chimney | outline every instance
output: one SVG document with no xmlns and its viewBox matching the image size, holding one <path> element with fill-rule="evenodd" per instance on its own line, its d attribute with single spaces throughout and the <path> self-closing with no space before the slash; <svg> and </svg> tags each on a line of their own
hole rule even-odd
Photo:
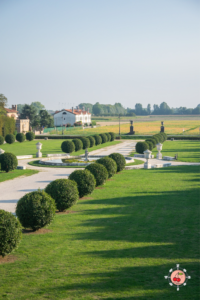
<svg viewBox="0 0 200 300">
<path fill-rule="evenodd" d="M 88 114 L 89 112 L 89 107 L 87 110 Z"/>
<path fill-rule="evenodd" d="M 72 106 L 72 114 L 74 112 L 74 108 Z"/>
<path fill-rule="evenodd" d="M 85 107 L 83 105 L 82 111 L 85 111 Z"/>
<path fill-rule="evenodd" d="M 77 110 L 79 111 L 79 106 L 77 106 Z"/>
<path fill-rule="evenodd" d="M 12 110 L 16 110 L 17 112 L 17 105 L 12 105 Z"/>
</svg>

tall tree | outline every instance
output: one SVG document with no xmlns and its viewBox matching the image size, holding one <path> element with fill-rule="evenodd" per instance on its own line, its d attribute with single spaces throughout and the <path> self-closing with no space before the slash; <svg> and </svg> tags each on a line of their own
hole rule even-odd
<svg viewBox="0 0 200 300">
<path fill-rule="evenodd" d="M 7 104 L 7 98 L 2 94 L 0 94 L 0 115 L 5 115 L 5 112 L 6 114 L 5 108 Z"/>
<path fill-rule="evenodd" d="M 21 114 L 24 106 L 23 104 L 17 104 L 17 110 L 19 114 Z"/>
<path fill-rule="evenodd" d="M 147 111 L 150 116 L 151 113 L 151 105 L 149 103 L 147 106 Z"/>
<path fill-rule="evenodd" d="M 32 102 L 31 105 L 36 108 L 37 115 L 39 113 L 40 111 L 41 110 L 45 108 L 45 106 L 39 102 Z"/>
<path fill-rule="evenodd" d="M 20 115 L 20 119 L 28 119 L 30 120 L 30 124 L 32 127 L 32 122 L 37 113 L 36 109 L 35 107 L 31 105 L 25 104 L 22 110 L 22 113 Z"/>
<path fill-rule="evenodd" d="M 141 115 L 143 110 L 142 104 L 138 103 L 135 104 L 135 109 L 136 115 Z"/>
</svg>

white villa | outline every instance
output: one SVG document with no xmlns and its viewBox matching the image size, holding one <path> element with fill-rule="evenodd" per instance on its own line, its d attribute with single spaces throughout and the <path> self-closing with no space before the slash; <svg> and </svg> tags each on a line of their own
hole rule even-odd
<svg viewBox="0 0 200 300">
<path fill-rule="evenodd" d="M 54 114 L 54 126 L 58 127 L 60 126 L 64 126 L 68 124 L 74 125 L 74 123 L 81 121 L 82 123 L 83 124 L 88 123 L 86 124 L 91 124 L 91 113 L 89 113 L 89 108 L 88 111 L 85 111 L 84 106 L 82 110 L 77 107 L 75 110 L 72 106 L 72 109 L 63 109 L 60 111 L 56 111 Z"/>
</svg>

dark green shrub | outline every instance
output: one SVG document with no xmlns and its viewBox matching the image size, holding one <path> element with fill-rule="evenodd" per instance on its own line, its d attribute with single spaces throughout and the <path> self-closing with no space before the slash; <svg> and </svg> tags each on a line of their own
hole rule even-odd
<svg viewBox="0 0 200 300">
<path fill-rule="evenodd" d="M 10 253 L 15 249 L 16 249 L 22 237 L 22 227 L 19 221 L 13 214 L 3 210 L 0 210 L 0 255 L 5 256 Z"/>
<path fill-rule="evenodd" d="M 27 132 L 26 135 L 26 140 L 31 141 L 35 139 L 35 134 L 34 133 L 30 131 L 31 132 Z"/>
<path fill-rule="evenodd" d="M 162 135 L 161 134 L 157 134 L 153 136 L 156 137 L 159 141 L 159 143 L 163 143 L 164 140 Z"/>
<path fill-rule="evenodd" d="M 16 138 L 17 141 L 20 142 L 24 142 L 26 138 L 24 134 L 22 133 L 17 133 Z"/>
<path fill-rule="evenodd" d="M 75 147 L 74 143 L 70 140 L 69 140 L 62 142 L 61 147 L 62 151 L 66 153 L 71 153 L 75 151 Z"/>
<path fill-rule="evenodd" d="M 102 139 L 102 143 L 106 143 L 107 141 L 107 137 L 105 133 L 101 133 L 103 134 L 99 134 Z"/>
<path fill-rule="evenodd" d="M 0 136 L 0 145 L 4 144 L 4 137 L 2 136 Z"/>
<path fill-rule="evenodd" d="M 148 138 L 145 142 L 151 142 L 153 144 L 153 148 L 155 148 L 156 144 L 156 140 L 152 138 Z"/>
<path fill-rule="evenodd" d="M 145 142 L 138 142 L 136 145 L 136 152 L 141 154 L 145 153 L 143 152 L 146 151 L 148 148 L 148 144 Z"/>
<path fill-rule="evenodd" d="M 16 209 L 16 214 L 19 219 L 19 220 L 23 227 L 28 228 L 32 228 L 34 231 L 39 229 L 51 223 L 55 215 L 56 206 L 55 203 L 54 199 L 52 199 L 50 195 L 43 191 L 38 190 L 33 192 L 28 193 L 25 195 L 18 201 Z"/>
<path fill-rule="evenodd" d="M 151 152 L 152 151 L 154 147 L 152 142 L 148 140 L 149 141 L 144 141 L 148 144 L 148 148 Z"/>
<path fill-rule="evenodd" d="M 125 167 L 126 163 L 126 161 L 123 155 L 119 153 L 113 153 L 108 156 L 109 157 L 111 158 L 116 162 L 117 166 L 117 172 L 118 172 L 122 171 Z"/>
<path fill-rule="evenodd" d="M 7 172 L 11 171 L 12 170 L 16 169 L 17 165 L 18 165 L 18 161 L 16 156 L 15 155 L 11 153 L 6 152 L 0 155 L 0 162 L 1 170 Z"/>
<path fill-rule="evenodd" d="M 86 170 L 77 170 L 73 172 L 72 172 L 69 177 L 70 180 L 74 180 L 77 184 L 79 193 L 79 197 L 81 198 L 84 196 L 92 193 L 96 185 L 96 181 L 93 174 L 90 171 Z"/>
<path fill-rule="evenodd" d="M 160 133 L 163 137 L 165 142 L 166 139 L 167 141 L 167 134 L 162 132 Z"/>
<path fill-rule="evenodd" d="M 107 137 L 107 140 L 108 142 L 111 141 L 111 137 L 110 133 L 105 133 Z"/>
<path fill-rule="evenodd" d="M 115 139 L 115 133 L 113 132 L 109 132 L 109 133 L 111 136 L 111 141 L 114 141 Z"/>
<path fill-rule="evenodd" d="M 15 136 L 12 134 L 7 134 L 5 138 L 6 143 L 11 144 L 15 142 Z"/>
<path fill-rule="evenodd" d="M 50 182 L 47 186 L 45 190 L 45 192 L 51 196 L 55 201 L 57 209 L 60 211 L 64 211 L 74 205 L 77 201 L 79 197 L 79 195 L 76 182 L 68 179 L 57 179 L 57 180 Z"/>
<path fill-rule="evenodd" d="M 75 151 L 78 151 L 83 149 L 83 144 L 81 140 L 79 139 L 73 139 L 72 142 L 74 143 L 75 147 Z"/>
<path fill-rule="evenodd" d="M 80 138 L 83 144 L 83 149 L 89 148 L 90 146 L 90 140 L 89 139 L 85 137 L 82 137 Z"/>
<path fill-rule="evenodd" d="M 89 165 L 84 169 L 91 171 L 90 172 L 94 175 L 96 182 L 96 186 L 103 185 L 107 179 L 108 178 L 108 174 L 107 169 L 102 165 L 97 163 L 93 163 Z"/>
<path fill-rule="evenodd" d="M 101 158 L 96 161 L 96 163 L 98 163 L 104 165 L 106 167 L 108 174 L 108 178 L 112 177 L 117 171 L 117 165 L 116 163 L 112 158 L 108 157 L 103 157 L 105 158 Z"/>
<path fill-rule="evenodd" d="M 90 141 L 90 147 L 96 146 L 95 145 L 95 141 L 94 137 L 90 136 L 88 136 L 88 138 Z"/>
<path fill-rule="evenodd" d="M 96 135 L 93 136 L 95 140 L 96 145 L 100 145 L 102 143 L 102 139 L 101 136 L 96 134 Z"/>
<path fill-rule="evenodd" d="M 154 135 L 153 137 L 152 135 L 152 140 L 153 138 L 156 142 L 157 145 L 159 142 L 159 138 L 158 137 Z"/>
</svg>

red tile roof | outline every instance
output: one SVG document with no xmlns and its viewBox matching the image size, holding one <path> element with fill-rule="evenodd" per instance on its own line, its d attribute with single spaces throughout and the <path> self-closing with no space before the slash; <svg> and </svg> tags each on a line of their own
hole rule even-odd
<svg viewBox="0 0 200 300">
<path fill-rule="evenodd" d="M 18 113 L 18 111 L 11 109 L 5 108 L 6 112 L 9 113 Z"/>
</svg>

